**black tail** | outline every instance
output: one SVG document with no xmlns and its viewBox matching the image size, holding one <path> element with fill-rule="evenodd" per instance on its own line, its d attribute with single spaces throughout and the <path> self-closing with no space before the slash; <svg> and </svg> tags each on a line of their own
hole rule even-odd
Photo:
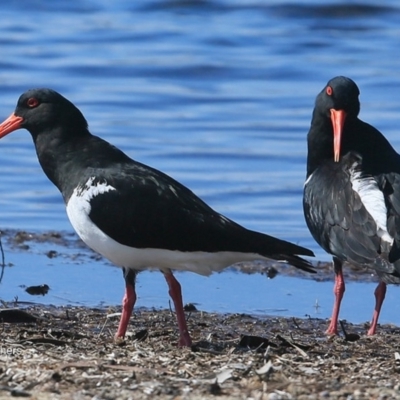
<svg viewBox="0 0 400 400">
<path fill-rule="evenodd" d="M 246 248 L 246 251 L 251 251 L 259 254 L 263 256 L 288 263 L 295 267 L 307 272 L 315 273 L 316 271 L 310 262 L 298 256 L 302 255 L 314 257 L 314 253 L 308 249 L 286 241 L 261 233 L 247 230 L 248 234 L 248 240 Z"/>
<path fill-rule="evenodd" d="M 307 272 L 312 273 L 316 273 L 316 270 L 315 270 L 310 262 L 296 255 L 291 255 L 280 254 L 271 256 L 270 257 L 278 261 L 284 261 L 295 267 Z"/>
</svg>

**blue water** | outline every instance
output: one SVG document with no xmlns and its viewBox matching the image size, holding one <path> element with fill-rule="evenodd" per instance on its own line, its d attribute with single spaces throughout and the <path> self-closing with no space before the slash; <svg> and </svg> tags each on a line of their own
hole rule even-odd
<svg viewBox="0 0 400 400">
<path fill-rule="evenodd" d="M 102 306 L 119 305 L 123 294 L 123 283 L 121 270 L 104 261 L 96 261 L 91 258 L 92 253 L 83 249 L 72 246 L 67 248 L 49 243 L 24 242 L 30 246 L 28 250 L 14 249 L 5 240 L 4 244 L 7 262 L 13 265 L 5 270 L 1 288 L 1 299 L 9 301 L 11 307 L 15 299 L 23 305 L 25 301 L 51 305 L 65 305 Z M 244 313 L 262 316 L 273 316 L 326 318 L 330 316 L 332 305 L 332 282 L 328 281 L 319 282 L 309 279 L 302 279 L 279 275 L 272 280 L 258 273 L 250 275 L 236 272 L 232 268 L 227 271 L 207 277 L 191 273 L 175 273 L 182 286 L 184 301 L 192 303 L 200 310 L 212 312 L 237 313 Z M 347 282 L 347 295 L 344 297 L 341 317 L 354 323 L 368 321 L 371 317 L 374 304 L 373 291 L 376 284 Z M 143 272 L 138 275 L 137 282 L 138 299 L 135 307 L 160 308 L 167 308 L 171 306 L 166 282 L 160 272 Z M 397 323 L 396 307 L 389 307 L 396 302 L 397 288 L 391 286 L 388 290 L 386 302 L 388 306 L 383 308 L 381 321 Z M 24 291 L 28 285 L 48 284 L 51 288 L 47 296 L 31 296 Z M 45 255 L 49 250 L 58 251 L 58 256 L 50 259 Z"/>
<path fill-rule="evenodd" d="M 331 259 L 313 241 L 303 219 L 301 202 L 306 160 L 306 138 L 315 97 L 329 78 L 341 74 L 353 78 L 361 88 L 362 118 L 380 129 L 399 151 L 400 61 L 397 55 L 400 44 L 400 6 L 397 1 L 337 1 L 323 2 L 310 0 L 301 2 L 232 0 L 220 1 L 108 1 L 52 2 L 38 0 L 23 3 L 12 1 L 1 4 L 0 37 L 0 120 L 5 119 L 13 110 L 20 94 L 31 87 L 50 87 L 60 92 L 76 104 L 87 118 L 91 131 L 121 148 L 133 158 L 166 172 L 189 187 L 215 209 L 247 227 L 310 247 L 322 261 Z M 0 141 L 0 227 L 40 231 L 57 230 L 71 232 L 60 194 L 47 180 L 38 164 L 30 135 L 24 131 L 16 131 Z M 189 301 L 200 303 L 203 309 L 232 312 L 263 312 L 268 309 L 285 309 L 284 315 L 308 315 L 316 300 L 328 303 L 319 310 L 321 317 L 329 317 L 331 305 L 331 284 L 283 277 L 264 282 L 259 288 L 260 279 L 225 272 L 207 279 L 190 274 L 179 274 Z M 102 263 L 78 268 L 52 260 L 57 273 L 49 274 L 45 258 L 27 260 L 7 249 L 6 258 L 16 258 L 13 273 L 9 272 L 0 288 L 0 297 L 8 300 L 18 293 L 17 288 L 31 272 L 39 281 L 45 280 L 52 288 L 52 302 L 81 302 L 85 304 L 117 304 L 122 294 L 121 272 Z M 372 309 L 373 284 L 351 284 L 346 295 L 350 305 L 363 298 L 365 302 L 351 310 L 343 310 L 343 316 L 355 321 L 368 320 Z M 145 273 L 140 276 L 143 305 L 157 307 L 166 306 L 155 283 L 159 274 Z M 389 297 L 383 311 L 382 322 L 400 322 Z M 248 302 L 243 305 L 234 299 L 230 287 L 249 287 Z M 213 287 L 219 287 L 217 295 L 203 296 Z M 115 274 L 115 285 L 109 290 L 109 274 Z M 391 287 L 388 293 L 399 294 L 397 287 Z M 299 293 L 294 301 L 286 292 Z M 72 291 L 64 293 L 62 288 L 69 285 Z"/>
</svg>

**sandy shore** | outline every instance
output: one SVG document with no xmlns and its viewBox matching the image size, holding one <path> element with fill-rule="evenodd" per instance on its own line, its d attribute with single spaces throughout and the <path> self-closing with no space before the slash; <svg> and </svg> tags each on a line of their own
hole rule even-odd
<svg viewBox="0 0 400 400">
<path fill-rule="evenodd" d="M 328 321 L 317 319 L 257 318 L 247 315 L 232 315 L 210 314 L 197 311 L 187 312 L 187 320 L 194 342 L 193 348 L 178 348 L 175 315 L 171 311 L 137 310 L 132 318 L 128 336 L 122 345 L 115 344 L 113 338 L 118 322 L 118 309 L 93 309 L 74 307 L 59 307 L 31 306 L 19 311 L 0 311 L 2 330 L 0 350 L 0 399 L 16 396 L 38 399 L 186 399 L 311 399 L 400 399 L 400 355 L 400 328 L 392 326 L 381 326 L 376 337 L 366 337 L 367 326 L 346 324 L 347 337 L 326 337 L 324 333 Z"/>
</svg>

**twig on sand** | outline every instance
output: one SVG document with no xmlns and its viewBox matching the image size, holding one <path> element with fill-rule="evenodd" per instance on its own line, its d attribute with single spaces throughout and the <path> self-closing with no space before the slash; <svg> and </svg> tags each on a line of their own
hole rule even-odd
<svg viewBox="0 0 400 400">
<path fill-rule="evenodd" d="M 4 275 L 5 265 L 5 257 L 4 250 L 2 245 L 1 236 L 1 231 L 0 234 L 0 249 L 2 260 L 1 265 L 0 282 L 1 284 Z"/>
</svg>

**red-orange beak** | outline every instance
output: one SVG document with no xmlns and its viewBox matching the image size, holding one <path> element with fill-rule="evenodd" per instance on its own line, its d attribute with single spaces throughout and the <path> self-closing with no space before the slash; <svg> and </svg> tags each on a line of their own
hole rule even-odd
<svg viewBox="0 0 400 400">
<path fill-rule="evenodd" d="M 341 145 L 341 141 L 343 129 L 345 121 L 345 119 L 347 115 L 345 111 L 341 110 L 330 109 L 332 125 L 333 125 L 334 137 L 334 160 L 335 162 L 339 162 L 340 157 Z"/>
<path fill-rule="evenodd" d="M 13 113 L 2 123 L 0 125 L 0 138 L 1 138 L 14 131 L 20 128 L 21 128 L 21 123 L 23 122 L 23 118 L 18 116 L 17 116 Z"/>
</svg>

